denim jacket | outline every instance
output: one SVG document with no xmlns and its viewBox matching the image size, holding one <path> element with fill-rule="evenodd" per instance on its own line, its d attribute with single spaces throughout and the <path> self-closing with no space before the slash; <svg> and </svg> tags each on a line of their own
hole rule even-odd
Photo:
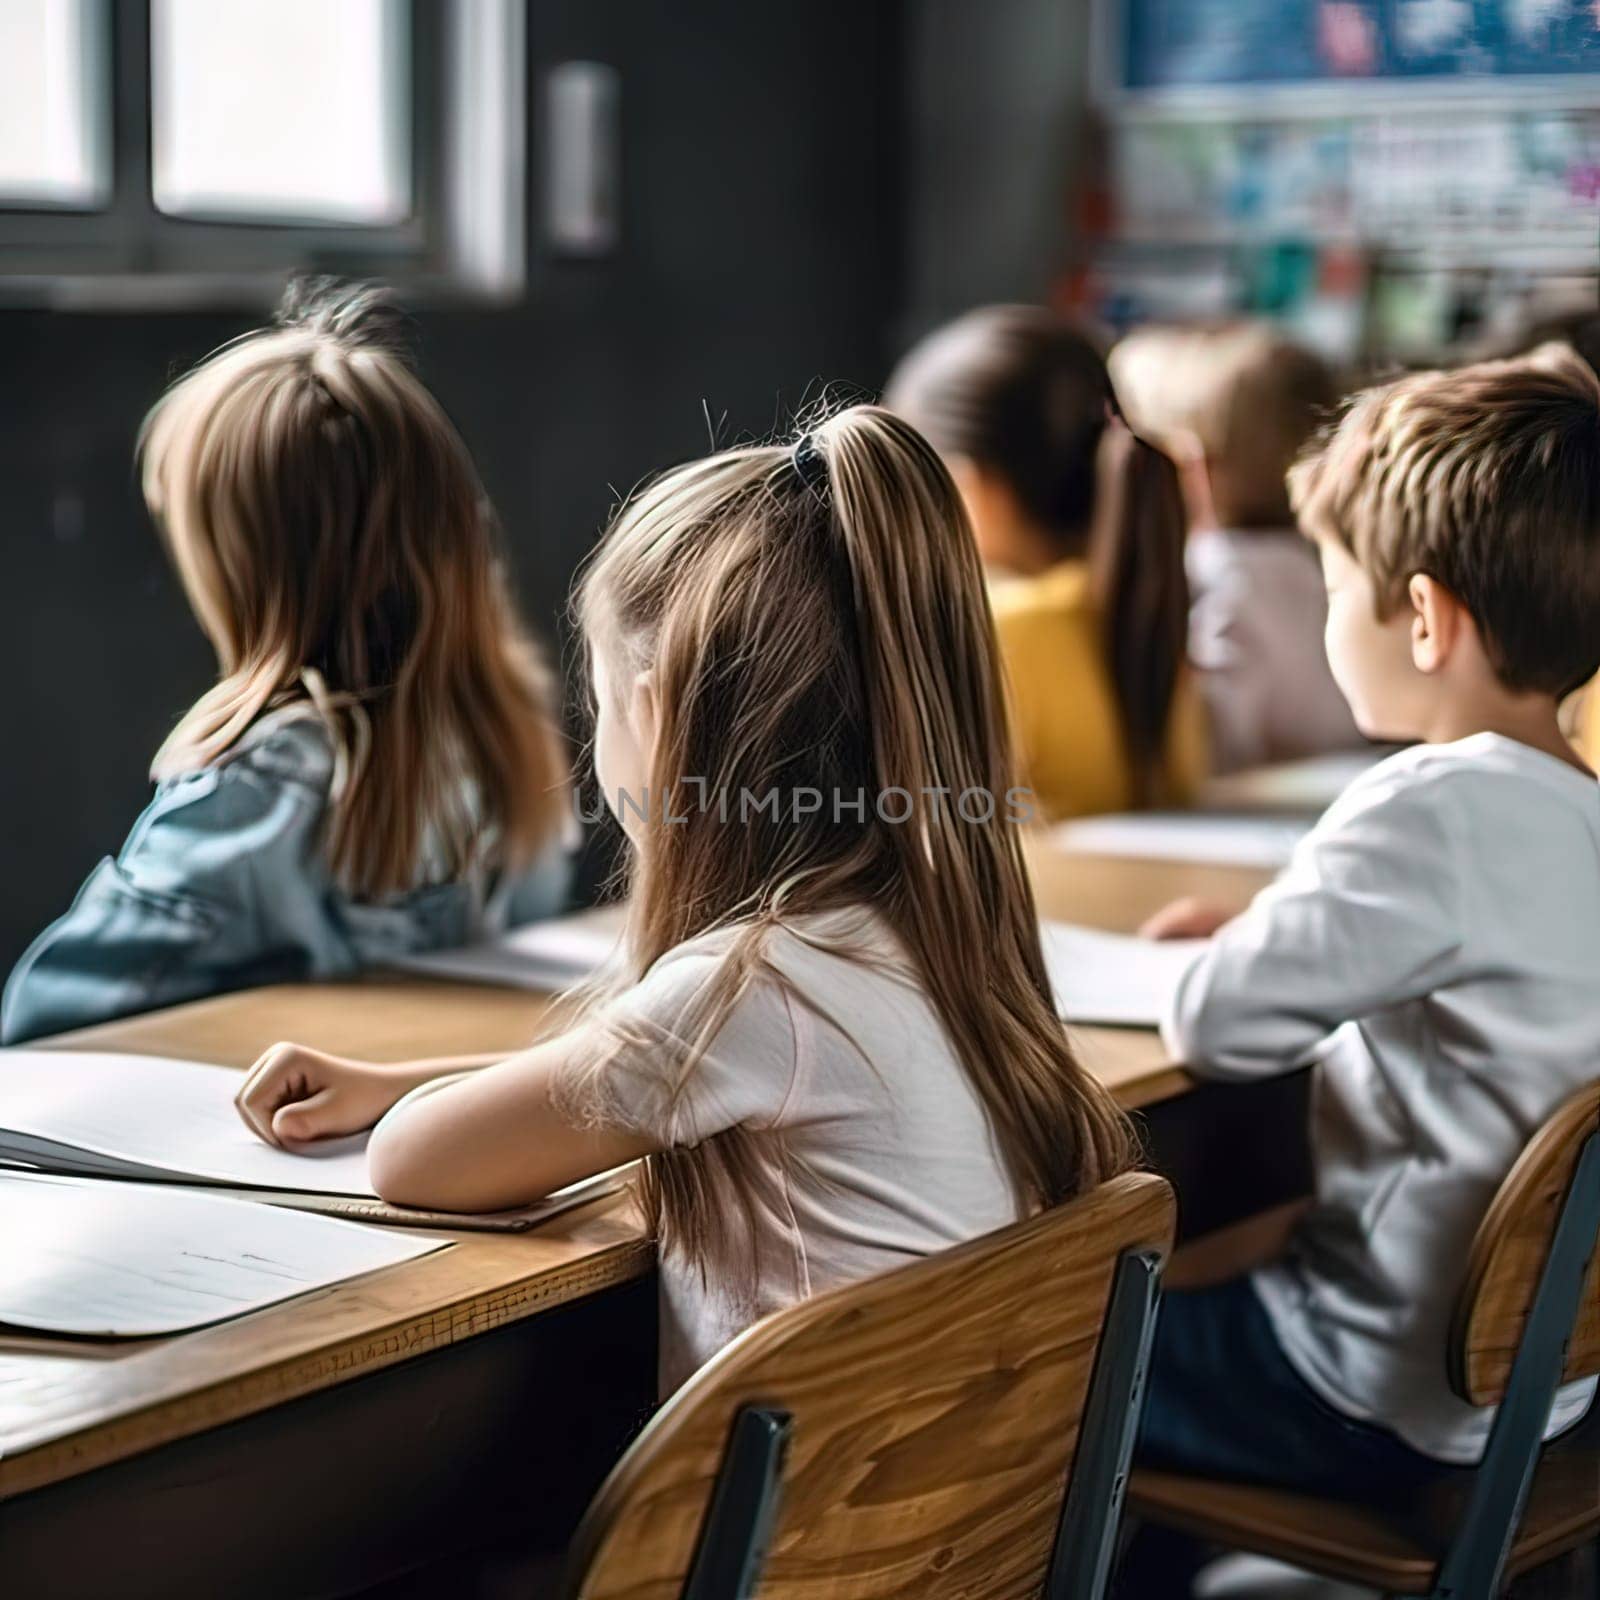
<svg viewBox="0 0 1600 1600">
<path fill-rule="evenodd" d="M 268 717 L 219 762 L 161 783 L 116 859 L 106 858 L 91 873 L 69 910 L 37 938 L 9 977 L 0 1006 L 0 1042 L 8 1044 L 225 991 L 277 982 L 340 977 L 408 954 L 469 943 L 561 909 L 569 882 L 566 843 L 556 839 L 528 872 L 516 877 L 479 871 L 447 881 L 425 864 L 416 889 L 378 901 L 358 900 L 335 885 L 324 858 L 323 827 L 335 770 L 333 740 L 315 713 L 291 712 Z"/>
</svg>

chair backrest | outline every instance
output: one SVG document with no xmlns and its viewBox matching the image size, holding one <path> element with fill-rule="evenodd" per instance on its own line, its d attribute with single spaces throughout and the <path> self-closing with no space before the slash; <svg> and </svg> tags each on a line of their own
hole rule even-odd
<svg viewBox="0 0 1600 1600">
<path fill-rule="evenodd" d="M 1498 1192 L 1474 1240 L 1450 1342 L 1450 1378 L 1457 1393 L 1474 1405 L 1498 1404 L 1504 1398 L 1514 1359 L 1520 1346 L 1562 1209 L 1577 1177 L 1579 1160 L 1589 1139 L 1600 1129 L 1600 1083 L 1599 1079 L 1567 1100 L 1531 1140 Z M 1600 1373 L 1600 1252 L 1592 1251 L 1567 1350 L 1564 1382 Z"/>
<path fill-rule="evenodd" d="M 876 1596 L 1031 1596 L 1044 1585 L 1109 1296 L 1124 1254 L 1168 1252 L 1176 1211 L 1170 1187 L 1152 1174 L 1127 1174 L 1067 1205 L 902 1269 L 821 1295 L 760 1322 L 704 1368 L 664 1406 L 602 1487 L 575 1539 L 568 1582 L 586 1600 L 675 1600 L 684 1584 L 735 1418 L 757 1407 L 788 1414 L 792 1430 L 760 1591 L 763 1597 L 804 1594 L 807 1600 L 862 1600 Z"/>
</svg>

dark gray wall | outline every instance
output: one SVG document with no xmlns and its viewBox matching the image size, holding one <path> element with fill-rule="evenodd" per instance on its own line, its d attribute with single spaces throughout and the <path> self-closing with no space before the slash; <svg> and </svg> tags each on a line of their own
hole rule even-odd
<svg viewBox="0 0 1600 1600">
<path fill-rule="evenodd" d="M 531 86 L 546 64 L 573 57 L 609 61 L 621 71 L 623 113 L 623 242 L 613 259 L 584 263 L 547 260 L 535 242 L 528 304 L 513 311 L 423 311 L 418 318 L 420 365 L 471 443 L 504 520 L 525 608 L 548 639 L 572 574 L 619 492 L 653 468 L 707 447 L 702 404 L 727 420 L 725 436 L 769 430 L 825 378 L 870 387 L 881 381 L 899 299 L 903 227 L 901 6 L 893 0 L 540 0 L 530 7 Z M 93 862 L 118 846 L 145 798 L 148 760 L 173 720 L 206 685 L 213 665 L 149 531 L 134 485 L 130 459 L 138 421 L 170 376 L 258 317 L 0 311 L 0 813 L 0 973 L 38 927 L 63 908 Z"/>
<path fill-rule="evenodd" d="M 1091 0 L 913 0 L 907 11 L 907 284 L 897 343 L 906 345 L 930 327 L 977 304 L 1042 299 L 1074 248 L 1070 195 L 1079 176 L 1088 106 Z"/>
</svg>

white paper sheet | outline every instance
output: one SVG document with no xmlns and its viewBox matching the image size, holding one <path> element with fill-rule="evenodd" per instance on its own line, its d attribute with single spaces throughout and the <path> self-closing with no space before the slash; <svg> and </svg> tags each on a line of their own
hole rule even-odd
<svg viewBox="0 0 1600 1600">
<path fill-rule="evenodd" d="M 1060 850 L 1098 855 L 1230 865 L 1275 870 L 1287 864 L 1297 843 L 1311 828 L 1310 820 L 1271 816 L 1239 816 L 1186 812 L 1101 815 L 1060 824 L 1051 833 L 1052 843 Z"/>
<path fill-rule="evenodd" d="M 136 1337 L 167 1334 L 218 1322 L 444 1247 L 448 1241 L 385 1230 L 226 1197 L 167 1187 L 0 1171 L 0 1322 L 38 1332 L 99 1337 Z"/>
<path fill-rule="evenodd" d="M 455 949 L 407 957 L 396 963 L 401 969 L 440 978 L 543 991 L 562 990 L 593 976 L 617 950 L 623 927 L 625 908 L 613 906 L 521 926 L 496 940 Z"/>
<path fill-rule="evenodd" d="M 1151 1027 L 1160 1023 L 1181 976 L 1205 946 L 1205 940 L 1156 941 L 1058 922 L 1043 922 L 1040 927 L 1046 963 L 1059 1013 L 1070 1022 Z"/>
<path fill-rule="evenodd" d="M 201 1063 L 149 1056 L 21 1048 L 0 1051 L 0 1156 L 64 1172 L 201 1181 L 246 1187 L 374 1197 L 366 1169 L 366 1135 L 327 1141 L 302 1154 L 269 1147 L 245 1126 L 232 1102 L 241 1081 L 237 1073 Z"/>
</svg>

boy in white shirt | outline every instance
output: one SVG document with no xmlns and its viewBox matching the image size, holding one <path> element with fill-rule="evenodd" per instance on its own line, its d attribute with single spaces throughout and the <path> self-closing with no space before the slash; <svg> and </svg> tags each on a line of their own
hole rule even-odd
<svg viewBox="0 0 1600 1600">
<path fill-rule="evenodd" d="M 1283 877 L 1219 932 L 1180 985 L 1166 1029 L 1170 1045 L 1200 1074 L 1239 1081 L 1315 1063 L 1315 1200 L 1283 1261 L 1220 1288 L 1169 1295 L 1163 1309 L 1140 1453 L 1148 1465 L 1279 1484 L 1321 1494 L 1391 1501 L 1427 1477 L 1480 1459 L 1493 1414 L 1460 1401 L 1446 1379 L 1447 1331 L 1473 1236 L 1498 1186 L 1533 1133 L 1569 1095 L 1600 1075 L 1600 784 L 1558 730 L 1559 701 L 1600 667 L 1600 383 L 1584 363 L 1552 347 L 1523 360 L 1413 376 L 1364 395 L 1290 479 L 1298 517 L 1321 551 L 1329 598 L 1326 645 L 1335 678 L 1369 737 L 1422 741 L 1358 779 L 1304 841 Z M 1592 1381 L 1558 1391 L 1547 1434 L 1572 1426 L 1593 1399 Z M 1164 932 L 1211 932 L 1219 917 L 1191 904 L 1160 920 Z"/>
</svg>

